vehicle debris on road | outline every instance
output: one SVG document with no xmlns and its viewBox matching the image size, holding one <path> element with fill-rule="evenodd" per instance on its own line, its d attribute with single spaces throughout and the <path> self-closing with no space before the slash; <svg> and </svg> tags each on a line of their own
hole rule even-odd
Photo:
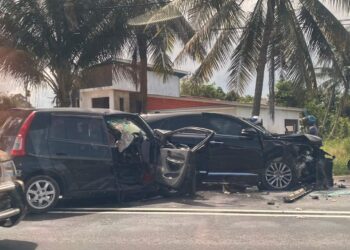
<svg viewBox="0 0 350 250">
<path fill-rule="evenodd" d="M 312 192 L 313 190 L 313 188 L 312 187 L 306 188 L 308 187 L 303 187 L 291 193 L 287 196 L 283 197 L 284 202 L 286 203 L 290 203 L 294 202 L 299 199 Z"/>
</svg>

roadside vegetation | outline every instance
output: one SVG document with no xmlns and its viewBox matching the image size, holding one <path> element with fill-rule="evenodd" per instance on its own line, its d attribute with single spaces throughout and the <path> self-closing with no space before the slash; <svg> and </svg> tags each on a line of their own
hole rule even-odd
<svg viewBox="0 0 350 250">
<path fill-rule="evenodd" d="M 28 102 L 24 96 L 20 94 L 16 94 L 8 95 L 4 93 L 0 92 L 0 112 L 3 111 L 5 111 L 12 108 L 30 108 L 32 107 L 30 103 Z"/>
<path fill-rule="evenodd" d="M 342 139 L 337 139 L 329 140 L 325 141 L 323 149 L 336 157 L 335 161 L 334 159 L 334 164 L 333 171 L 334 175 L 345 175 L 350 174 L 350 172 L 347 167 L 347 164 L 350 159 L 350 138 L 346 138 Z"/>
</svg>

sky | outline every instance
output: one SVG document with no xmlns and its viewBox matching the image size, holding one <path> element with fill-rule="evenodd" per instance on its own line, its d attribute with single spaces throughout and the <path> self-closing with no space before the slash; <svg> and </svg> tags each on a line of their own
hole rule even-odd
<svg viewBox="0 0 350 250">
<path fill-rule="evenodd" d="M 53 106 L 52 102 L 54 95 L 50 89 L 43 87 L 39 89 L 31 89 L 31 95 L 30 102 L 34 107 L 47 108 Z M 8 94 L 20 93 L 24 94 L 24 90 L 20 83 L 16 80 L 8 76 L 0 76 L 0 92 L 4 92 Z M 215 82 L 216 84 L 224 89 L 224 91 L 227 91 L 227 78 L 228 76 L 227 69 L 230 65 L 227 65 L 213 75 L 211 82 Z M 175 65 L 175 68 L 183 70 L 190 72 L 194 71 L 198 65 L 190 60 L 187 60 L 186 63 L 179 65 Z M 350 18 L 350 14 L 338 9 L 333 8 L 326 4 L 327 7 L 334 13 L 337 18 L 342 19 L 346 19 Z M 246 90 L 245 95 L 253 95 L 254 93 L 255 83 L 253 78 Z M 264 85 L 263 96 L 267 96 L 268 92 L 268 86 L 267 81 Z M 181 48 L 178 44 L 174 50 L 173 55 L 174 59 L 176 55 L 181 49 Z M 250 1 L 249 3 L 247 0 L 247 5 L 243 8 L 249 10 L 254 2 Z M 347 21 L 346 24 L 350 24 L 350 21 Z M 265 77 L 266 82 L 268 77 Z"/>
</svg>

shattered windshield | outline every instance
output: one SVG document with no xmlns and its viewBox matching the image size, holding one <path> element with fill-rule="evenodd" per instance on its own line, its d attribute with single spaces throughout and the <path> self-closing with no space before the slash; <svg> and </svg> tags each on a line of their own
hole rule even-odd
<svg viewBox="0 0 350 250">
<path fill-rule="evenodd" d="M 247 123 L 251 126 L 255 128 L 257 130 L 261 132 L 265 135 L 270 136 L 272 136 L 272 133 L 265 128 L 264 126 L 260 125 L 258 125 L 252 122 L 247 119 L 242 120 Z"/>
</svg>

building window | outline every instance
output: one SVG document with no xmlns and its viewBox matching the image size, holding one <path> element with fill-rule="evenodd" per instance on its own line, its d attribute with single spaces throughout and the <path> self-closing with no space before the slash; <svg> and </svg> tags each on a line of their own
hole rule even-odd
<svg viewBox="0 0 350 250">
<path fill-rule="evenodd" d="M 99 98 L 92 98 L 92 108 L 99 108 L 108 109 L 110 108 L 109 103 L 109 97 L 103 97 Z"/>
<path fill-rule="evenodd" d="M 119 107 L 120 111 L 125 111 L 124 100 L 124 98 L 120 97 L 119 100 Z"/>
<path fill-rule="evenodd" d="M 296 119 L 285 119 L 285 132 L 286 134 L 290 134 L 297 133 L 298 131 L 298 120 Z"/>
</svg>

